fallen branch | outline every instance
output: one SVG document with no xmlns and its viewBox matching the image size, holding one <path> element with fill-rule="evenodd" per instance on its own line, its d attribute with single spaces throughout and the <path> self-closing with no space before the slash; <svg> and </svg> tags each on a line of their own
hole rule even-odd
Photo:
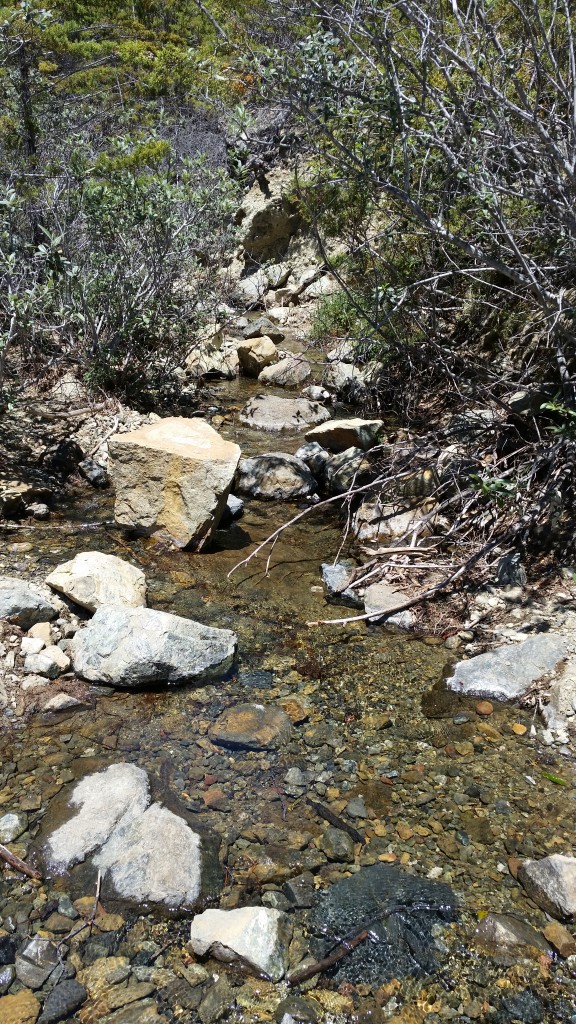
<svg viewBox="0 0 576 1024">
<path fill-rule="evenodd" d="M 329 808 L 307 797 L 307 802 L 313 809 L 317 815 L 327 821 L 336 828 L 346 832 L 356 843 L 365 844 L 365 839 L 360 832 L 337 815 Z"/>
<path fill-rule="evenodd" d="M 333 966 L 346 956 L 369 937 L 369 932 L 366 928 L 353 938 L 345 943 L 341 944 L 337 949 L 323 959 L 314 963 L 291 975 L 287 979 L 288 985 L 295 986 L 300 984 L 319 974 Z"/>
<path fill-rule="evenodd" d="M 0 843 L 0 858 L 13 868 L 18 871 L 35 880 L 41 881 L 42 877 L 41 873 L 27 865 L 23 860 L 16 855 L 12 853 L 4 846 Z"/>
</svg>

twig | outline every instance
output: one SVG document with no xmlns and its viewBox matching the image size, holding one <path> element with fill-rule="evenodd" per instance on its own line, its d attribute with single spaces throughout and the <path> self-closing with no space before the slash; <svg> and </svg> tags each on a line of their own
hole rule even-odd
<svg viewBox="0 0 576 1024">
<path fill-rule="evenodd" d="M 0 843 L 0 857 L 8 864 L 16 870 L 35 880 L 42 881 L 42 876 L 40 872 L 30 867 L 20 858 L 16 855 L 12 853 L 4 846 Z"/>
<path fill-rule="evenodd" d="M 287 979 L 287 983 L 291 986 L 295 986 L 302 983 L 333 966 L 346 956 L 354 949 L 369 937 L 369 932 L 366 928 L 353 938 L 345 943 L 336 948 L 336 950 L 323 959 L 314 963 L 291 975 Z"/>
<path fill-rule="evenodd" d="M 313 809 L 317 815 L 327 821 L 335 827 L 347 833 L 356 843 L 365 844 L 365 839 L 360 832 L 337 815 L 329 808 L 307 797 L 307 802 Z"/>
<path fill-rule="evenodd" d="M 144 560 L 138 556 L 128 544 L 118 537 L 109 537 L 115 544 L 128 552 L 139 564 L 144 565 L 146 564 Z M 106 533 L 110 536 L 107 529 L 106 528 Z"/>
</svg>

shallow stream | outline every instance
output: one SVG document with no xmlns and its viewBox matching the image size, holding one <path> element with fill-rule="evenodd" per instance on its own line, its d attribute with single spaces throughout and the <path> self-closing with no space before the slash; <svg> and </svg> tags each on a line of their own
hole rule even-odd
<svg viewBox="0 0 576 1024">
<path fill-rule="evenodd" d="M 325 603 L 319 563 L 336 558 L 342 537 L 336 513 L 316 510 L 281 535 L 274 547 L 229 575 L 230 571 L 297 508 L 249 501 L 242 519 L 218 534 L 210 548 L 198 554 L 174 550 L 97 524 L 112 520 L 112 495 L 81 491 L 48 525 L 12 533 L 1 556 L 2 571 L 37 579 L 78 552 L 95 548 L 137 561 L 147 574 L 150 605 L 237 632 L 240 657 L 227 679 L 210 685 L 140 693 L 88 692 L 83 708 L 56 716 L 13 717 L 3 732 L 0 778 L 0 812 L 25 811 L 30 826 L 18 841 L 24 853 L 70 781 L 97 767 L 128 759 L 149 770 L 188 808 L 222 836 L 226 870 L 223 906 L 232 907 L 282 889 L 287 879 L 312 872 L 310 884 L 318 890 L 371 864 L 394 863 L 409 874 L 436 879 L 453 887 L 459 906 L 458 920 L 438 932 L 439 970 L 431 976 L 401 981 L 338 983 L 323 975 L 307 995 L 322 1020 L 433 1022 L 443 1020 L 576 1020 L 574 965 L 535 953 L 475 950 L 472 937 L 479 915 L 492 911 L 517 915 L 542 930 L 546 916 L 527 899 L 513 875 L 515 858 L 573 850 L 576 776 L 569 758 L 539 745 L 527 714 L 502 704 L 488 719 L 476 713 L 476 701 L 448 693 L 441 682 L 454 656 L 440 637 L 413 635 L 364 624 L 310 627 L 308 621 L 348 614 Z M 282 702 L 295 722 L 292 741 L 280 750 L 222 752 L 206 736 L 210 723 L 228 706 L 246 701 Z M 45 907 L 67 887 L 64 878 L 38 885 L 6 870 L 0 888 L 0 916 L 6 928 L 42 928 Z M 258 433 L 236 426 L 234 408 L 245 403 L 249 386 L 215 386 L 210 399 L 223 435 L 240 443 L 244 455 L 276 450 L 295 452 L 303 437 Z M 160 920 L 143 909 L 140 918 L 128 912 L 119 948 L 136 949 L 143 936 L 162 950 L 153 963 L 169 968 L 182 953 L 187 921 Z M 272 1020 L 286 989 L 232 971 L 233 998 L 218 1019 L 249 1022 Z M 308 800 L 325 804 L 365 836 L 348 865 L 328 860 L 317 845 L 327 827 Z M 159 995 L 160 1007 L 170 1020 L 197 1021 L 196 1012 Z M 349 802 L 359 796 L 367 814 L 348 813 Z M 20 545 L 32 541 L 32 550 L 23 552 Z"/>
</svg>

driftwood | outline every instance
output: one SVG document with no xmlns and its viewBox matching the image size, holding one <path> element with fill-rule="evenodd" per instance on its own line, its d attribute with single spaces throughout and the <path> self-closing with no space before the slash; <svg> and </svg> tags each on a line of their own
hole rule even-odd
<svg viewBox="0 0 576 1024">
<path fill-rule="evenodd" d="M 318 816 L 327 821 L 338 829 L 345 832 L 357 843 L 365 844 L 365 840 L 361 833 L 337 815 L 329 808 L 307 797 L 307 803 L 311 806 Z"/>
<path fill-rule="evenodd" d="M 42 876 L 40 872 L 32 868 L 16 855 L 12 853 L 4 846 L 0 843 L 0 858 L 13 868 L 31 878 L 38 881 L 42 880 Z"/>
<path fill-rule="evenodd" d="M 290 986 L 295 986 L 300 984 L 332 967 L 347 955 L 369 937 L 370 932 L 366 929 L 359 933 L 352 939 L 341 944 L 330 954 L 322 960 L 316 962 L 289 976 L 286 980 Z"/>
</svg>

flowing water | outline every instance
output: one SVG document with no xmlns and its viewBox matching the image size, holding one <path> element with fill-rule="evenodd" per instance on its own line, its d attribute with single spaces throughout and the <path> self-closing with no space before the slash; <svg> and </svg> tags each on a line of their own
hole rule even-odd
<svg viewBox="0 0 576 1024">
<path fill-rule="evenodd" d="M 434 925 L 436 970 L 414 971 L 412 979 L 357 971 L 350 982 L 327 974 L 305 986 L 308 1004 L 326 1021 L 379 1021 L 393 1016 L 407 1022 L 451 1020 L 576 1020 L 574 965 L 535 951 L 477 949 L 472 936 L 479 917 L 489 911 L 513 914 L 543 929 L 546 916 L 527 899 L 514 876 L 514 858 L 572 852 L 576 788 L 571 757 L 544 747 L 531 735 L 528 715 L 504 704 L 486 721 L 475 712 L 475 701 L 448 693 L 441 682 L 454 656 L 440 638 L 401 633 L 378 626 L 308 626 L 310 621 L 347 614 L 326 604 L 319 573 L 320 562 L 334 560 L 341 544 L 341 523 L 334 511 L 316 510 L 281 535 L 273 548 L 231 572 L 275 529 L 298 510 L 290 506 L 248 501 L 244 516 L 199 554 L 172 550 L 149 539 L 133 537 L 103 525 L 112 519 L 112 495 L 81 491 L 50 522 L 64 529 L 37 528 L 11 534 L 2 556 L 3 571 L 39 578 L 81 550 L 97 549 L 137 561 L 147 573 L 150 606 L 235 630 L 239 643 L 238 660 L 226 679 L 207 685 L 140 693 L 87 690 L 83 708 L 53 716 L 12 717 L 3 731 L 0 812 L 25 811 L 29 827 L 16 845 L 26 854 L 43 820 L 53 822 L 70 782 L 92 769 L 127 759 L 149 770 L 176 799 L 221 836 L 226 872 L 223 907 L 257 903 L 297 876 L 317 892 L 374 864 L 396 864 L 407 877 L 438 880 L 451 889 L 459 906 L 455 918 Z M 284 703 L 295 723 L 291 742 L 278 750 L 222 752 L 207 739 L 209 725 L 226 707 L 246 701 Z M 0 922 L 21 934 L 41 928 L 58 894 L 90 895 L 80 874 L 71 891 L 63 878 L 40 886 L 6 871 L 0 894 Z M 186 940 L 186 920 L 163 920 L 130 911 L 115 947 L 104 936 L 85 947 L 86 960 L 119 948 L 139 957 L 144 940 L 156 944 L 155 967 L 173 968 Z M 224 419 L 220 432 L 239 443 L 245 455 L 274 450 L 295 451 L 303 438 L 262 434 L 237 427 L 234 414 L 252 389 L 244 383 L 214 387 L 209 402 Z M 271 1021 L 287 989 L 231 971 L 231 995 L 220 1019 Z M 326 858 L 321 839 L 328 826 L 309 800 L 329 806 L 340 819 L 361 830 L 365 843 L 356 845 L 348 864 Z M 183 1008 L 159 988 L 160 1009 L 171 1019 L 197 1021 L 196 1010 Z M 301 934 L 307 905 L 295 912 Z M 527 732 L 518 736 L 511 726 L 527 725 Z M 32 540 L 32 549 L 24 553 L 18 545 Z M 305 947 L 293 951 L 294 967 Z M 366 814 L 355 812 L 355 797 Z"/>
</svg>

